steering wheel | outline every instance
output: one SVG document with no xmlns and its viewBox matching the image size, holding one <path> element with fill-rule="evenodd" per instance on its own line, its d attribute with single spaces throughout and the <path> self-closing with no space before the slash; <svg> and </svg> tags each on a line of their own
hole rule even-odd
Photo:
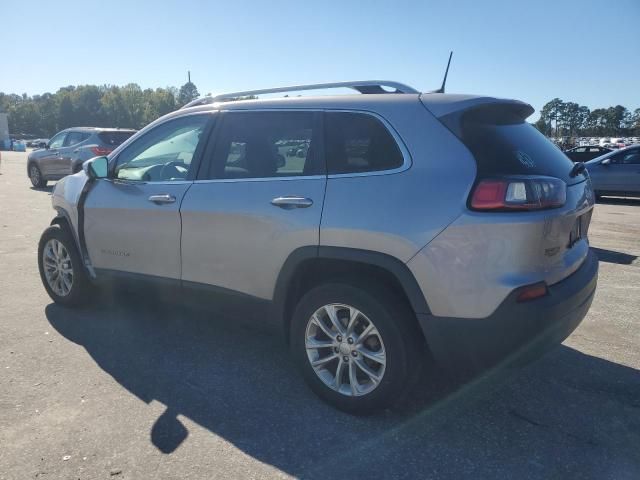
<svg viewBox="0 0 640 480">
<path fill-rule="evenodd" d="M 167 180 L 171 178 L 176 178 L 176 177 L 184 179 L 186 176 L 188 169 L 185 164 L 181 161 L 171 161 L 164 164 L 163 165 L 159 173 L 160 180 Z M 186 170 L 183 173 L 178 167 L 182 167 Z M 173 169 L 173 171 L 169 173 L 168 169 Z"/>
</svg>

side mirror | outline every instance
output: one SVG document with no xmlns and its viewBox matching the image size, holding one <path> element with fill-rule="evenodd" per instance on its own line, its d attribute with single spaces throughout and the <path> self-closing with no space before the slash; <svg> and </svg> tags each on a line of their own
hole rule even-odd
<svg viewBox="0 0 640 480">
<path fill-rule="evenodd" d="M 108 159 L 104 156 L 93 158 L 84 162 L 82 167 L 85 173 L 89 179 L 93 180 L 102 178 L 106 178 L 108 174 Z"/>
<path fill-rule="evenodd" d="M 601 165 L 607 166 L 610 165 L 611 161 L 611 159 L 609 158 L 605 158 L 607 159 L 602 160 Z"/>
</svg>

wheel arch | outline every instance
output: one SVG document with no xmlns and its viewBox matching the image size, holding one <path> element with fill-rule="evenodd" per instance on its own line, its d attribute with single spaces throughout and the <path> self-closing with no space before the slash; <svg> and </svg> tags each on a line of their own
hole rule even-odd
<svg viewBox="0 0 640 480">
<path fill-rule="evenodd" d="M 282 268 L 276 284 L 273 300 L 277 322 L 282 326 L 285 337 L 288 341 L 290 324 L 295 306 L 302 295 L 311 288 L 323 282 L 338 278 L 373 280 L 378 284 L 387 288 L 406 302 L 414 313 L 430 314 L 430 309 L 414 276 L 402 261 L 389 255 L 373 251 L 341 247 L 300 247 L 290 254 Z"/>
<path fill-rule="evenodd" d="M 79 255 L 83 263 L 83 266 L 87 272 L 91 279 L 95 277 L 95 275 L 87 264 L 84 252 L 80 244 L 78 233 L 74 227 L 69 213 L 63 207 L 56 207 L 57 215 L 50 221 L 50 226 L 58 225 L 61 228 L 66 228 L 70 232 Z"/>
</svg>

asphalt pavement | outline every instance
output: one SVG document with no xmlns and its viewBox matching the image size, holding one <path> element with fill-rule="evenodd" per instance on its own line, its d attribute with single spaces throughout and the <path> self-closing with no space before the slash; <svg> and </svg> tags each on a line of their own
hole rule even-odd
<svg viewBox="0 0 640 480">
<path fill-rule="evenodd" d="M 599 286 L 591 310 L 579 328 L 562 345 L 527 367 L 481 378 L 455 391 L 445 386 L 433 392 L 419 392 L 412 406 L 371 417 L 353 417 L 336 411 L 321 402 L 305 386 L 279 336 L 206 308 L 186 307 L 149 298 L 114 295 L 76 311 L 54 306 L 41 285 L 36 262 L 37 240 L 53 216 L 49 189 L 34 190 L 26 177 L 25 153 L 2 152 L 0 175 L 0 479 L 71 479 L 362 478 L 640 479 L 640 200 L 611 199 L 597 204 L 590 231 L 591 244 L 600 258 Z"/>
</svg>

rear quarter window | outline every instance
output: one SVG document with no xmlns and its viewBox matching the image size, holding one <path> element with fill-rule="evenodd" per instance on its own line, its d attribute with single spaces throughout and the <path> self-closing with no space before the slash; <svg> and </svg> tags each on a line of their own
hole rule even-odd
<svg viewBox="0 0 640 480">
<path fill-rule="evenodd" d="M 107 145 L 114 146 L 118 146 L 134 134 L 136 132 L 101 132 L 97 134 L 101 141 Z"/>
<path fill-rule="evenodd" d="M 355 173 L 390 170 L 401 167 L 404 162 L 403 155 L 394 138 L 380 120 L 369 114 L 350 112 L 327 112 L 325 116 L 326 154 L 328 174 L 335 174 Z"/>
</svg>

